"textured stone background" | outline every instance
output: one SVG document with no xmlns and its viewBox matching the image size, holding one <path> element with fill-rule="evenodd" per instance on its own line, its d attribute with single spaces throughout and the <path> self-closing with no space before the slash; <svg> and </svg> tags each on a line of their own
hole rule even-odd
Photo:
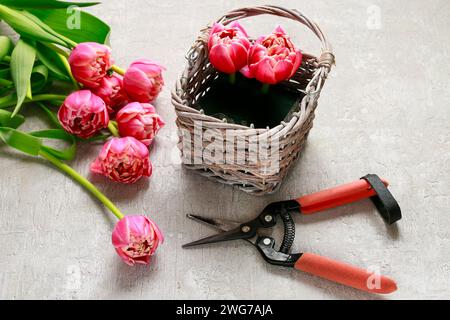
<svg viewBox="0 0 450 320">
<path fill-rule="evenodd" d="M 19 155 L 0 145 L 0 298 L 14 299 L 29 298 L 224 298 L 375 299 L 379 298 L 295 271 L 265 264 L 253 248 L 241 242 L 215 245 L 194 250 L 182 250 L 180 245 L 212 231 L 185 219 L 186 212 L 244 220 L 252 217 L 271 201 L 290 198 L 356 179 L 369 172 L 377 173 L 391 181 L 391 189 L 401 205 L 404 216 L 396 228 L 387 228 L 368 200 L 309 217 L 297 217 L 296 249 L 314 252 L 362 266 L 376 266 L 398 281 L 399 291 L 385 298 L 450 298 L 450 256 L 450 117 L 449 60 L 450 2 L 445 0 L 419 1 L 348 0 L 344 1 L 276 1 L 279 5 L 298 8 L 324 28 L 334 46 L 338 63 L 322 93 L 314 127 L 303 155 L 278 193 L 264 198 L 255 198 L 226 186 L 219 185 L 187 172 L 180 167 L 176 147 L 175 113 L 170 102 L 170 90 L 185 64 L 184 55 L 203 26 L 232 8 L 265 3 L 270 1 L 179 1 L 109 0 L 91 10 L 112 25 L 111 41 L 117 63 L 123 66 L 140 57 L 150 57 L 166 65 L 166 88 L 155 105 L 168 124 L 161 132 L 152 151 L 154 174 L 150 181 L 143 181 L 131 186 L 118 185 L 88 173 L 88 167 L 101 145 L 81 145 L 73 166 L 93 181 L 128 214 L 149 214 L 160 225 L 168 238 L 149 267 L 129 268 L 121 262 L 109 244 L 114 221 L 98 203 L 69 179 L 42 161 Z M 244 25 L 253 33 L 268 33 L 278 23 L 285 25 L 302 49 L 318 53 L 319 47 L 313 36 L 300 25 L 275 18 L 265 17 L 245 21 Z M 30 120 L 29 127 L 36 128 L 41 124 L 36 120 Z"/>
</svg>

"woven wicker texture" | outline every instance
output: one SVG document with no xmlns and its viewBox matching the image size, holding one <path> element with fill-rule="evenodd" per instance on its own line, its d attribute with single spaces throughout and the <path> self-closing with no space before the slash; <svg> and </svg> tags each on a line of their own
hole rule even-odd
<svg viewBox="0 0 450 320">
<path fill-rule="evenodd" d="M 299 97 L 288 117 L 277 126 L 264 129 L 257 129 L 227 122 L 204 114 L 198 104 L 198 99 L 207 92 L 212 82 L 218 77 L 218 72 L 209 64 L 207 43 L 209 35 L 210 25 L 203 30 L 187 54 L 188 65 L 177 82 L 172 93 L 172 100 L 177 116 L 177 123 L 180 138 L 179 147 L 183 155 L 183 162 L 185 167 L 217 181 L 235 186 L 247 192 L 257 195 L 261 195 L 273 192 L 277 189 L 288 172 L 289 168 L 298 157 L 304 146 L 309 132 L 313 125 L 314 113 L 323 85 L 334 62 L 334 57 L 331 46 L 319 27 L 313 22 L 296 10 L 290 10 L 274 6 L 259 6 L 238 9 L 230 12 L 216 21 L 226 25 L 233 21 L 258 15 L 268 14 L 295 20 L 308 27 L 317 37 L 321 42 L 322 51 L 319 57 L 304 53 L 302 64 L 293 77 L 287 81 L 281 82 L 283 86 L 298 93 Z M 198 137 L 198 129 L 194 128 L 201 122 L 201 132 L 214 130 L 223 137 L 223 159 L 227 159 L 227 154 L 249 154 L 248 146 L 243 148 L 234 138 L 227 141 L 227 131 L 232 130 L 247 142 L 263 138 L 269 141 L 278 141 L 279 152 L 269 153 L 277 155 L 278 170 L 274 171 L 266 169 L 273 163 L 274 159 L 266 158 L 255 161 L 214 162 L 204 156 L 203 151 L 208 143 L 193 143 Z M 185 139 L 189 134 L 189 140 Z"/>
</svg>

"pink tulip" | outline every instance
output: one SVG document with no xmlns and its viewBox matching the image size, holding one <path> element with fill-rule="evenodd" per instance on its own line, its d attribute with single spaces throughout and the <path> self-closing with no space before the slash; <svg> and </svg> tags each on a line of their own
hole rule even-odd
<svg viewBox="0 0 450 320">
<path fill-rule="evenodd" d="M 71 93 L 65 100 L 58 112 L 58 119 L 65 130 L 70 133 L 85 139 L 89 138 L 93 136 L 102 129 L 107 127 L 109 121 L 109 117 L 106 106 L 103 100 L 88 90 L 82 90 Z"/>
<path fill-rule="evenodd" d="M 107 46 L 92 42 L 79 43 L 72 51 L 69 58 L 69 62 L 73 76 L 78 82 L 89 88 L 95 88 L 99 86 L 101 81 L 113 64 L 111 57 L 111 51 Z"/>
<path fill-rule="evenodd" d="M 118 254 L 126 264 L 133 266 L 136 264 L 149 264 L 151 256 L 155 253 L 160 243 L 163 243 L 164 239 L 162 234 L 157 225 L 151 220 L 145 216 L 126 216 L 117 222 L 112 234 L 112 242 Z"/>
<path fill-rule="evenodd" d="M 149 150 L 143 143 L 132 137 L 125 137 L 121 138 L 113 138 L 104 145 L 98 157 L 91 165 L 91 172 L 102 174 L 111 179 L 117 182 L 126 183 L 133 183 L 140 179 L 143 176 L 151 177 L 152 171 L 152 166 L 149 157 Z"/>
<path fill-rule="evenodd" d="M 161 117 L 156 112 L 155 108 L 150 104 L 134 102 L 127 105 L 118 112 L 116 118 L 120 135 L 123 136 L 132 136 L 146 145 L 149 146 L 157 133 L 165 124 Z"/>
<path fill-rule="evenodd" d="M 298 51 L 284 30 L 280 26 L 275 29 L 273 33 L 267 36 L 258 38 L 250 50 L 248 66 L 240 70 L 246 77 L 255 78 L 261 82 L 269 84 L 275 84 L 281 81 L 286 80 L 292 77 L 300 66 L 302 59 L 302 55 L 299 49 Z"/>
<path fill-rule="evenodd" d="M 247 33 L 239 23 L 234 22 L 229 25 L 225 26 L 216 22 L 211 29 L 208 44 L 210 63 L 218 70 L 225 73 L 230 74 L 237 72 L 242 68 L 247 65 L 248 59 L 248 53 L 251 46 Z"/>
<path fill-rule="evenodd" d="M 126 72 L 124 78 L 124 87 L 126 92 L 131 99 L 131 100 L 143 103 L 148 103 L 154 100 L 158 95 L 162 89 L 164 82 L 162 75 L 162 71 L 165 70 L 161 65 L 150 60 L 141 59 L 132 63 Z"/>
<path fill-rule="evenodd" d="M 100 82 L 100 86 L 91 90 L 91 91 L 98 96 L 103 99 L 107 107 L 110 114 L 114 113 L 122 107 L 127 104 L 128 98 L 123 87 L 123 78 L 120 76 L 115 74 L 110 76 L 105 76 Z"/>
</svg>

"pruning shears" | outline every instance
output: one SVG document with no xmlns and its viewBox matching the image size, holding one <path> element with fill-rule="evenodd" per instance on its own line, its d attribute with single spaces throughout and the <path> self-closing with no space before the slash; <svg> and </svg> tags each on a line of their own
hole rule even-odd
<svg viewBox="0 0 450 320">
<path fill-rule="evenodd" d="M 401 219 L 401 213 L 399 205 L 387 188 L 388 182 L 373 174 L 369 174 L 357 181 L 321 191 L 292 200 L 271 203 L 253 220 L 243 223 L 236 222 L 220 219 L 209 218 L 188 214 L 188 218 L 222 231 L 221 233 L 183 245 L 184 248 L 213 243 L 240 239 L 245 240 L 255 246 L 266 261 L 271 264 L 293 268 L 351 287 L 368 292 L 384 294 L 394 292 L 397 288 L 395 281 L 388 277 L 377 274 L 373 271 L 367 270 L 312 253 L 289 253 L 295 237 L 295 225 L 291 213 L 311 214 L 367 198 L 371 199 L 386 222 L 392 224 Z M 259 231 L 274 227 L 280 218 L 284 225 L 284 236 L 278 251 L 275 247 L 275 240 L 271 237 L 260 234 Z"/>
</svg>

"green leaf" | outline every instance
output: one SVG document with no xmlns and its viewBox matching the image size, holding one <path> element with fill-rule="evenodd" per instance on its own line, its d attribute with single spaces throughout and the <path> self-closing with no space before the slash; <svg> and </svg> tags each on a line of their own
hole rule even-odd
<svg viewBox="0 0 450 320">
<path fill-rule="evenodd" d="M 60 150 L 56 149 L 43 145 L 42 144 L 42 149 L 43 149 L 54 156 L 61 160 L 71 160 L 75 157 L 76 151 L 76 141 L 75 137 L 71 135 L 62 129 L 50 129 L 48 130 L 44 130 L 30 133 L 32 136 L 42 138 L 61 140 L 68 142 L 70 145 L 68 148 Z"/>
<path fill-rule="evenodd" d="M 20 11 L 13 9 L 7 7 L 3 5 L 0 5 L 0 19 L 2 19 L 12 28 L 18 33 L 24 37 L 36 40 L 58 44 L 66 47 L 70 47 L 67 43 L 45 30 L 39 25 L 34 22 L 27 17 Z"/>
<path fill-rule="evenodd" d="M 68 73 L 63 61 L 65 58 L 60 55 L 54 51 L 42 44 L 42 43 L 38 42 L 36 46 L 38 59 L 52 72 L 61 80 L 70 81 L 70 75 Z"/>
<path fill-rule="evenodd" d="M 39 65 L 34 67 L 31 76 L 31 83 L 32 91 L 34 92 L 38 92 L 42 90 L 45 86 L 47 84 L 48 78 L 48 68 L 43 65 Z"/>
<path fill-rule="evenodd" d="M 110 134 L 99 134 L 95 136 L 87 139 L 82 139 L 82 141 L 87 142 L 92 142 L 105 141 L 113 135 Z"/>
<path fill-rule="evenodd" d="M 0 139 L 4 142 L 9 146 L 23 152 L 33 156 L 38 156 L 42 146 L 42 140 L 38 138 L 25 133 L 15 129 L 6 127 L 0 127 Z"/>
<path fill-rule="evenodd" d="M 40 151 L 44 150 L 61 160 L 72 160 L 76 153 L 76 138 L 62 129 L 54 129 L 44 130 L 28 133 L 17 130 L 18 127 L 25 121 L 24 117 L 19 115 L 11 117 L 11 112 L 0 110 L 0 139 L 9 146 L 16 149 L 33 156 L 38 156 Z M 69 143 L 68 147 L 64 149 L 56 149 L 43 144 L 43 139 L 61 140 Z"/>
<path fill-rule="evenodd" d="M 1 60 L 6 56 L 10 54 L 13 47 L 13 44 L 10 38 L 6 36 L 0 36 L 0 60 Z"/>
<path fill-rule="evenodd" d="M 52 0 L 0 0 L 0 4 L 2 4 L 11 7 L 29 9 L 29 8 L 46 9 L 53 9 L 66 8 L 75 5 L 79 7 L 84 7 L 93 6 L 99 4 L 99 2 L 72 2 Z"/>
<path fill-rule="evenodd" d="M 32 100 L 26 99 L 25 101 L 26 103 L 31 102 L 47 101 L 50 103 L 55 103 L 55 105 L 59 106 L 64 101 L 66 97 L 65 95 L 47 94 L 41 94 L 37 95 L 34 95 Z M 17 97 L 15 93 L 12 93 L 8 95 L 0 98 L 0 109 L 8 108 L 13 106 L 17 104 Z"/>
<path fill-rule="evenodd" d="M 56 9 L 54 10 L 29 10 L 33 14 L 55 31 L 77 43 L 88 42 L 107 43 L 109 39 L 110 27 L 104 22 L 92 15 L 82 11 L 76 11 L 68 13 L 67 10 Z"/>
<path fill-rule="evenodd" d="M 5 108 L 7 108 L 11 106 L 16 104 L 17 102 L 16 94 L 12 93 L 10 95 L 4 96 L 0 98 L 0 109 Z"/>
<path fill-rule="evenodd" d="M 25 119 L 22 115 L 18 115 L 11 117 L 11 112 L 5 111 L 0 109 L 0 127 L 8 127 L 16 129 L 25 122 Z"/>
<path fill-rule="evenodd" d="M 43 103 L 37 102 L 37 105 L 41 108 L 42 108 L 45 113 L 46 113 L 51 123 L 58 128 L 61 129 L 62 127 L 57 116 L 56 112 L 53 111 L 44 105 Z"/>
<path fill-rule="evenodd" d="M 45 31 L 57 38 L 66 43 L 65 47 L 70 48 L 76 46 L 75 42 L 62 35 L 54 30 L 49 26 L 45 23 L 41 21 L 38 17 L 27 11 L 21 11 L 22 14 L 27 18 L 32 21 L 37 25 L 43 29 Z"/>
<path fill-rule="evenodd" d="M 0 69 L 0 78 L 4 79 L 8 79 L 9 80 L 11 76 L 11 72 L 10 68 L 5 68 L 3 69 L 4 68 Z"/>
<path fill-rule="evenodd" d="M 15 93 L 16 92 L 11 92 L 10 94 L 0 97 L 0 109 L 6 108 L 9 107 L 16 105 L 17 101 L 17 97 Z"/>
<path fill-rule="evenodd" d="M 7 87 L 9 88 L 11 87 L 13 83 L 12 81 L 0 78 L 0 88 L 2 88 L 2 89 Z"/>
<path fill-rule="evenodd" d="M 13 51 L 11 58 L 11 72 L 12 78 L 15 84 L 17 96 L 17 103 L 13 113 L 13 116 L 19 112 L 22 105 L 26 97 L 31 98 L 30 94 L 31 90 L 30 81 L 36 56 L 36 51 L 34 47 L 25 41 L 20 39 L 17 44 Z"/>
</svg>

